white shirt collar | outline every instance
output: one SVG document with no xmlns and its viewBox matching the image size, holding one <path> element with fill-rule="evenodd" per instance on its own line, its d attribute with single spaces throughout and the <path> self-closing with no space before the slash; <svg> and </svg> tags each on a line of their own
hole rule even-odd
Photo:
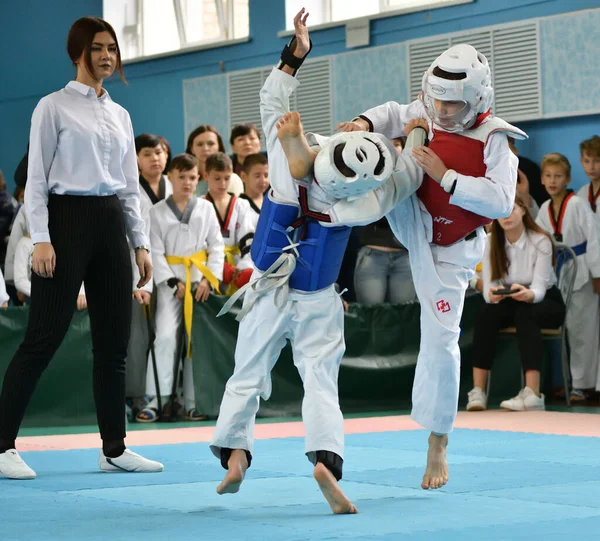
<svg viewBox="0 0 600 541">
<path fill-rule="evenodd" d="M 85 96 L 97 97 L 96 95 L 96 91 L 91 87 L 78 81 L 72 80 L 67 85 L 67 87 L 72 89 L 76 91 Z M 107 90 L 103 88 L 103 94 L 97 99 L 105 99 L 110 98 L 109 94 Z"/>
<path fill-rule="evenodd" d="M 527 231 L 526 232 L 525 228 L 520 237 L 515 243 L 510 243 L 505 237 L 505 243 L 507 247 L 511 247 L 513 246 L 517 248 L 524 249 L 525 245 L 526 245 Z"/>
</svg>

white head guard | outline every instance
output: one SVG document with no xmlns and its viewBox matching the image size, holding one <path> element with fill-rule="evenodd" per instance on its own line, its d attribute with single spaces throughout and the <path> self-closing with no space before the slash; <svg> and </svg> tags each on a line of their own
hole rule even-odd
<svg viewBox="0 0 600 541">
<path fill-rule="evenodd" d="M 384 183 L 393 172 L 397 157 L 397 153 L 391 141 L 382 135 L 361 131 L 336 134 L 328 139 L 319 151 L 314 164 L 314 172 L 316 181 L 327 194 L 337 199 L 344 199 L 350 197 L 357 197 L 375 189 Z"/>
<path fill-rule="evenodd" d="M 432 121 L 447 131 L 457 131 L 468 128 L 475 123 L 477 115 L 489 110 L 493 102 L 493 89 L 491 85 L 491 72 L 486 57 L 469 44 L 460 44 L 452 47 L 446 51 L 435 60 L 424 74 L 422 82 L 422 97 L 426 110 Z M 463 108 L 450 114 L 446 114 L 436 109 L 434 100 L 462 102 Z M 459 80 L 450 80 L 434 75 L 435 67 L 450 73 L 463 73 L 467 76 Z"/>
</svg>

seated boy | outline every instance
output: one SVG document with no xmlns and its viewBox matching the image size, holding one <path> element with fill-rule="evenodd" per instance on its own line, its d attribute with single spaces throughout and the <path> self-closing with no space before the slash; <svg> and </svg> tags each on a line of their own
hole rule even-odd
<svg viewBox="0 0 600 541">
<path fill-rule="evenodd" d="M 205 168 L 205 174 L 208 184 L 208 193 L 203 197 L 213 205 L 219 224 L 224 243 L 225 261 L 223 272 L 223 284 L 229 286 L 226 293 L 230 295 L 248 282 L 253 270 L 252 261 L 250 257 L 250 249 L 255 229 L 254 213 L 247 202 L 228 192 L 229 181 L 233 171 L 231 159 L 224 153 L 219 152 L 207 157 Z"/>
<path fill-rule="evenodd" d="M 184 363 L 184 405 L 187 419 L 195 421 L 207 418 L 196 412 L 191 359 L 191 332 L 193 301 L 206 302 L 212 289 L 218 290 L 223 271 L 224 247 L 219 225 L 211 204 L 195 195 L 199 176 L 197 158 L 186 154 L 181 154 L 173 158 L 168 175 L 173 187 L 173 195 L 151 208 L 151 241 L 157 298 L 155 352 L 159 385 L 156 389 L 152 363 L 148 362 L 146 386 L 147 393 L 152 399 L 148 405 L 136 418 L 141 422 L 155 422 L 159 417 L 157 396 L 165 397 L 163 403 L 170 397 L 175 376 L 173 366 L 178 366 L 179 338 L 185 329 L 187 349 L 187 357 Z"/>
</svg>

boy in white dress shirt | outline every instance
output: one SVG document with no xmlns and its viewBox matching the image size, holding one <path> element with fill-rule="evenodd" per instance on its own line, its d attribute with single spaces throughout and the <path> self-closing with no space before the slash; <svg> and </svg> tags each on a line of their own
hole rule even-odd
<svg viewBox="0 0 600 541">
<path fill-rule="evenodd" d="M 600 391 L 600 373 L 598 369 L 600 358 L 600 311 L 597 296 L 600 292 L 600 252 L 597 220 L 587 202 L 566 188 L 571 181 L 571 165 L 566 157 L 557 153 L 551 153 L 544 156 L 541 166 L 542 172 L 542 182 L 551 198 L 542 205 L 536 221 L 543 229 L 549 232 L 557 243 L 562 243 L 571 247 L 577 256 L 577 272 L 573 291 L 567 311 L 566 326 L 569 334 L 570 362 L 572 381 L 571 401 L 584 401 L 587 396 L 586 391 L 595 388 Z"/>
</svg>

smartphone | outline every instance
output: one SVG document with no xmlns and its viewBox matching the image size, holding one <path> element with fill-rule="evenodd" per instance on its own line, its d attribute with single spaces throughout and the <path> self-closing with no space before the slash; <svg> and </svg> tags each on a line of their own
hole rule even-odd
<svg viewBox="0 0 600 541">
<path fill-rule="evenodd" d="M 494 293 L 495 295 L 499 295 L 503 296 L 510 295 L 516 292 L 516 291 L 506 287 L 504 288 L 495 290 Z"/>
</svg>

